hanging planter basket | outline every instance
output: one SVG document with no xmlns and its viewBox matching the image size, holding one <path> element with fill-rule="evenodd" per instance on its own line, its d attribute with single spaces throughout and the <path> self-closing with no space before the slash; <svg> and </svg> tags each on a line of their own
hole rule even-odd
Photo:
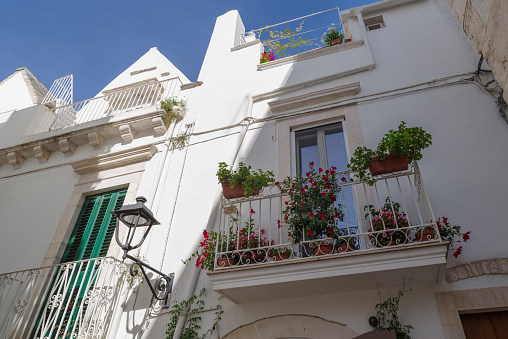
<svg viewBox="0 0 508 339">
<path fill-rule="evenodd" d="M 241 184 L 236 185 L 232 187 L 231 188 L 230 182 L 224 182 L 223 184 L 222 182 L 223 192 L 223 196 L 228 199 L 240 198 L 245 197 L 244 189 L 243 188 Z M 251 195 L 259 195 L 259 191 L 258 189 L 254 189 Z"/>
<path fill-rule="evenodd" d="M 403 157 L 398 157 L 390 154 L 385 157 L 385 159 L 380 161 L 378 157 L 372 158 L 372 163 L 368 166 L 370 171 L 373 176 L 395 172 L 407 170 L 409 163 L 408 157 L 407 155 Z"/>
</svg>

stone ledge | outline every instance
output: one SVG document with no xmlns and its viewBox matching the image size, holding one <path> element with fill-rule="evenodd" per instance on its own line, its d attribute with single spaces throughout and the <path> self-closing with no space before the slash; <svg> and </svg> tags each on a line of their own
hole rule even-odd
<svg viewBox="0 0 508 339">
<path fill-rule="evenodd" d="M 498 259 L 493 259 L 477 261 L 457 266 L 451 268 L 446 271 L 446 280 L 449 284 L 460 280 L 487 275 L 508 274 L 508 258 L 500 258 Z"/>
</svg>

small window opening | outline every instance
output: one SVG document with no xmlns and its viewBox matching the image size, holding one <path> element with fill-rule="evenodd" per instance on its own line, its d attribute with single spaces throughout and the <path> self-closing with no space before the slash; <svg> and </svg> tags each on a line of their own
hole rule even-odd
<svg viewBox="0 0 508 339">
<path fill-rule="evenodd" d="M 385 24 L 382 16 L 380 15 L 381 16 L 377 16 L 365 19 L 364 20 L 365 25 L 367 30 L 369 31 L 382 28 L 385 27 Z"/>
</svg>

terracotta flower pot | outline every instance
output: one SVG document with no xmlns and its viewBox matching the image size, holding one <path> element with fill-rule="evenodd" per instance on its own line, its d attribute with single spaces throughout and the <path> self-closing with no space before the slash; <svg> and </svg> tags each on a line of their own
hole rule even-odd
<svg viewBox="0 0 508 339">
<path fill-rule="evenodd" d="M 421 231 L 417 232 L 415 236 L 416 236 L 415 240 L 420 242 L 433 240 L 435 238 L 435 234 L 434 230 L 423 230 L 425 231 Z"/>
<path fill-rule="evenodd" d="M 355 249 L 353 244 L 343 243 L 337 246 L 337 252 L 340 253 L 354 251 Z"/>
<path fill-rule="evenodd" d="M 242 185 L 239 184 L 232 187 L 230 186 L 230 182 L 226 182 L 222 183 L 223 190 L 223 194 L 225 198 L 229 199 L 245 197 L 244 189 L 243 189 Z M 254 189 L 251 195 L 256 195 L 260 194 L 258 189 Z"/>
<path fill-rule="evenodd" d="M 288 260 L 290 258 L 290 254 L 284 253 L 281 253 L 274 255 L 275 261 L 281 261 Z"/>
<path fill-rule="evenodd" d="M 237 260 L 233 258 L 219 258 L 217 262 L 217 266 L 218 268 L 222 268 L 234 266 L 237 264 Z"/>
<path fill-rule="evenodd" d="M 314 255 L 319 256 L 333 253 L 334 247 L 333 243 L 322 242 L 313 246 Z"/>
<path fill-rule="evenodd" d="M 337 45 L 342 43 L 342 38 L 338 38 L 340 39 L 335 39 L 331 41 L 332 45 L 332 46 Z"/>
<path fill-rule="evenodd" d="M 385 159 L 380 161 L 378 157 L 372 158 L 372 163 L 368 166 L 370 171 L 373 176 L 395 172 L 400 171 L 407 170 L 409 162 L 407 156 L 400 158 L 396 156 L 390 154 L 385 157 Z"/>
</svg>

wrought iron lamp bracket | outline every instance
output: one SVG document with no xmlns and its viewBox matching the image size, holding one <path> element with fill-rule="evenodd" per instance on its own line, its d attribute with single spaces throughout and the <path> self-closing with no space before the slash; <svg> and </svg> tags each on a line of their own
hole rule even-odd
<svg viewBox="0 0 508 339">
<path fill-rule="evenodd" d="M 173 283 L 174 279 L 174 273 L 166 274 L 158 270 L 143 262 L 137 258 L 125 253 L 124 257 L 131 259 L 133 263 L 130 267 L 130 273 L 132 277 L 139 275 L 139 272 L 136 266 L 140 269 L 152 293 L 153 297 L 157 300 L 163 301 L 163 305 L 162 308 L 169 308 L 169 297 L 172 290 Z M 148 277 L 145 268 L 158 274 L 159 276 L 153 285 Z M 164 292 L 162 297 L 158 296 L 159 292 Z"/>
</svg>

